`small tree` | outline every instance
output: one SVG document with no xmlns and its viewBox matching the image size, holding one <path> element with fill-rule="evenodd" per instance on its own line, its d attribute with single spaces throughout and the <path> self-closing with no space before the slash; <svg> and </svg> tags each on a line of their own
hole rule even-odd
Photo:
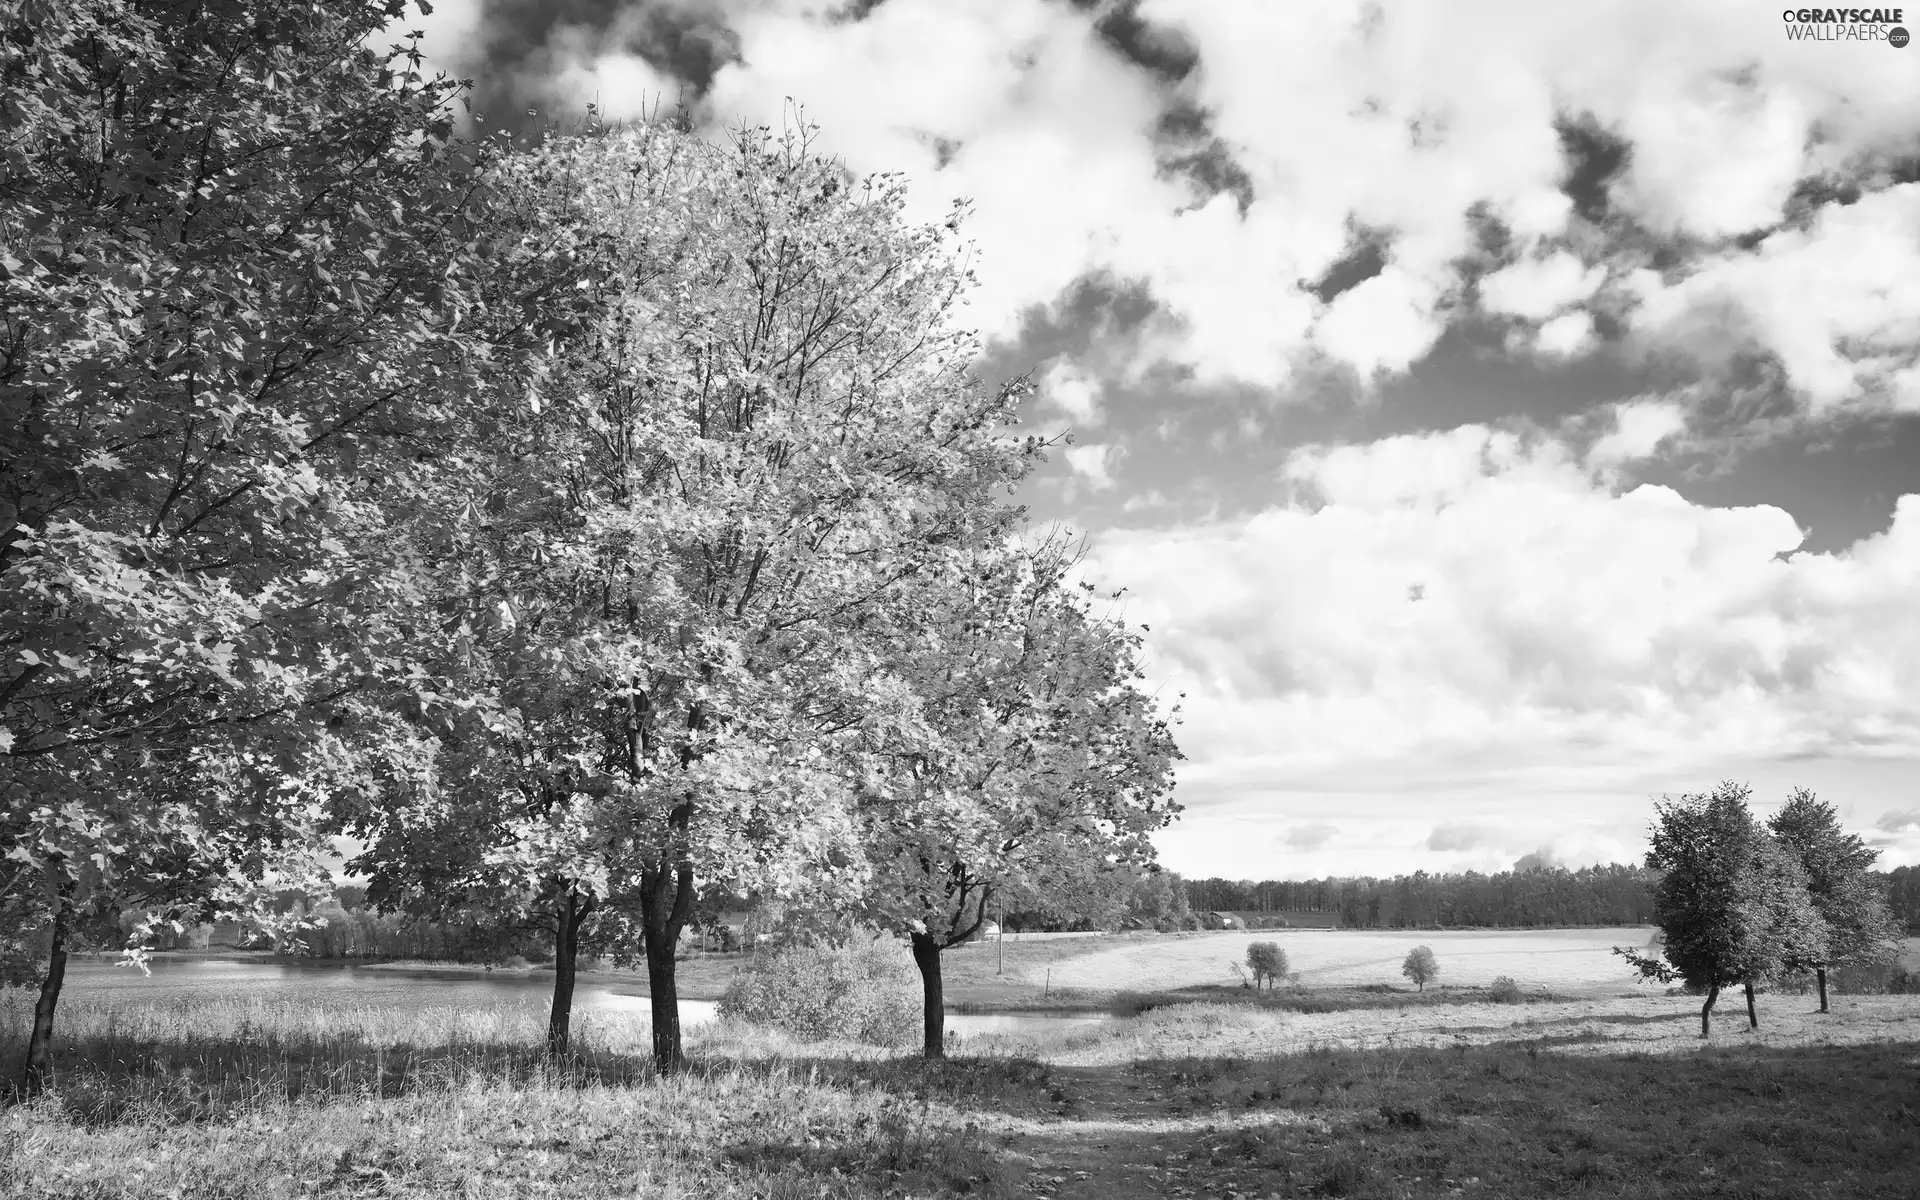
<svg viewBox="0 0 1920 1200">
<path fill-rule="evenodd" d="M 1812 964 L 1817 980 L 1821 1012 L 1828 1012 L 1827 972 L 1830 965 L 1877 964 L 1892 961 L 1898 954 L 1901 932 L 1888 906 L 1885 889 L 1870 873 L 1880 853 L 1864 845 L 1860 838 L 1841 829 L 1833 806 L 1817 800 L 1813 792 L 1800 787 L 1767 825 L 1787 850 L 1797 858 L 1806 875 L 1808 894 L 1828 933 L 1826 956 Z"/>
<path fill-rule="evenodd" d="M 1436 957 L 1430 947 L 1422 945 L 1415 948 L 1408 953 L 1402 965 L 1402 974 L 1416 983 L 1420 991 L 1424 991 L 1425 984 L 1438 976 L 1439 968 Z"/>
<path fill-rule="evenodd" d="M 1656 919 L 1665 937 L 1659 958 L 1621 947 L 1614 948 L 1645 978 L 1667 983 L 1679 978 L 1707 992 L 1702 1011 L 1702 1037 L 1709 1036 L 1711 1012 L 1722 987 L 1739 982 L 1746 993 L 1750 1026 L 1758 1028 L 1753 984 L 1783 970 L 1804 969 L 1826 958 L 1826 928 L 1809 899 L 1806 874 L 1797 860 L 1753 819 L 1746 803 L 1751 789 L 1727 781 L 1712 793 L 1659 801 L 1646 865 L 1665 874 L 1655 888 Z"/>
<path fill-rule="evenodd" d="M 1286 954 L 1275 942 L 1253 942 L 1247 948 L 1247 962 L 1257 988 L 1263 979 L 1270 989 L 1274 982 L 1288 974 L 1289 968 Z"/>
</svg>

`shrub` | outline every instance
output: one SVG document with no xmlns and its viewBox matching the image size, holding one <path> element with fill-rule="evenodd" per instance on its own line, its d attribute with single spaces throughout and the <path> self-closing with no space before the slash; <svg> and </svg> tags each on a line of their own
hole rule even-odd
<svg viewBox="0 0 1920 1200">
<path fill-rule="evenodd" d="M 733 979 L 718 1004 L 719 1015 L 777 1028 L 803 1040 L 849 1039 L 887 1046 L 899 1046 L 920 1033 L 922 1010 L 918 973 L 900 940 L 871 932 L 856 932 L 843 938 L 787 944 L 765 952 Z"/>
<path fill-rule="evenodd" d="M 1403 963 L 1402 974 L 1414 982 L 1422 992 L 1426 983 L 1437 977 L 1439 970 L 1436 957 L 1430 947 L 1420 946 L 1410 951 Z"/>
<path fill-rule="evenodd" d="M 1503 975 L 1495 979 L 1489 987 L 1489 997 L 1493 1002 L 1507 1004 L 1521 1003 L 1523 996 L 1521 988 L 1512 977 Z"/>
</svg>

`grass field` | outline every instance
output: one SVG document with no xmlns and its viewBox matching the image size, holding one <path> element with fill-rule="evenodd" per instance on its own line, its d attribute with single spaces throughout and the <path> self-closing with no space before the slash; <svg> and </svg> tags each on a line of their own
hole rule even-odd
<svg viewBox="0 0 1920 1200">
<path fill-rule="evenodd" d="M 1439 961 L 1441 984 L 1484 987 L 1501 975 L 1513 977 L 1523 988 L 1572 995 L 1618 994 L 1633 987 L 1633 975 L 1611 951 L 1613 945 L 1645 947 L 1654 931 L 1643 927 L 1504 931 L 1290 931 L 1224 932 L 1128 943 L 1094 949 L 1052 963 L 1052 982 L 1069 988 L 1161 990 L 1231 982 L 1231 963 L 1243 962 L 1249 942 L 1276 941 L 1287 954 L 1291 968 L 1307 987 L 1391 985 L 1409 986 L 1399 971 L 1408 950 L 1418 945 L 1430 945 Z"/>
<path fill-rule="evenodd" d="M 960 1196 L 1059 1198 L 1341 1196 L 1378 1200 L 1436 1197 L 1911 1197 L 1920 1148 L 1920 996 L 1844 997 L 1823 1017 L 1807 996 L 1765 996 L 1757 1034 L 1730 1005 L 1709 1045 L 1697 1039 L 1697 999 L 1662 995 L 1514 1005 L 1467 1003 L 1309 1013 L 1190 1003 L 1041 1036 L 985 1036 L 962 1042 L 959 1060 L 930 1066 L 868 1046 L 794 1043 L 780 1035 L 726 1024 L 691 1032 L 692 1071 L 663 1081 L 648 1066 L 645 1024 L 611 1014 L 582 1017 L 577 1055 L 555 1067 L 539 1051 L 544 1012 L 537 1003 L 470 1008 L 193 998 L 171 1005 L 136 1004 L 126 991 L 63 1006 L 56 1095 L 0 1109 L 0 1197 L 24 1199 L 322 1197 L 841 1198 Z M 0 992 L 0 1073 L 17 1074 L 30 995 Z"/>
</svg>

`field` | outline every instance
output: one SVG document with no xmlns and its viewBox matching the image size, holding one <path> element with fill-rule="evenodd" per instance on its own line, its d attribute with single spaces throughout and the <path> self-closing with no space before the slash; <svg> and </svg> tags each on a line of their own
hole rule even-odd
<svg viewBox="0 0 1920 1200">
<path fill-rule="evenodd" d="M 194 997 L 173 1005 L 136 1004 L 125 989 L 63 1006 L 57 1095 L 0 1108 L 0 1197 L 41 1200 L 280 1197 L 860 1198 L 948 1196 L 1117 1200 L 1133 1197 L 1323 1196 L 1386 1200 L 1438 1197 L 1911 1197 L 1920 1141 L 1920 996 L 1839 997 L 1825 1016 L 1808 996 L 1763 995 L 1760 1030 L 1750 1032 L 1739 1004 L 1723 1004 L 1711 1043 L 1698 1038 L 1698 999 L 1641 992 L 1501 1005 L 1457 988 L 1445 1004 L 1326 985 L 1305 991 L 1333 1010 L 1296 1012 L 1237 1004 L 1172 1004 L 1134 1018 L 1028 1036 L 967 1039 L 945 1065 L 854 1044 L 797 1044 L 776 1033 L 725 1024 L 692 1031 L 690 1072 L 663 1081 L 649 1067 L 645 1023 L 609 1013 L 581 1017 L 576 1055 L 557 1065 L 542 1058 L 539 1003 L 471 1007 Z M 1029 971 L 1086 979 L 1118 962 L 1218 962 L 1244 934 L 1133 939 L 1029 961 L 975 949 L 952 956 L 960 973 L 1019 995 Z M 17 1075 L 30 996 L 0 992 L 0 1073 Z M 1581 977 L 1571 950 L 1510 974 L 1567 986 Z M 1445 967 L 1473 952 L 1465 935 L 1426 935 Z"/>
<path fill-rule="evenodd" d="M 1061 960 L 1052 966 L 1052 982 L 1068 988 L 1166 990 L 1234 981 L 1230 964 L 1244 961 L 1249 942 L 1274 941 L 1287 953 L 1291 969 L 1307 987 L 1350 987 L 1383 984 L 1406 986 L 1399 970 L 1408 950 L 1420 944 L 1432 947 L 1441 966 L 1440 983 L 1483 988 L 1499 976 L 1511 976 L 1527 990 L 1546 990 L 1562 995 L 1618 994 L 1633 987 L 1633 975 L 1609 949 L 1613 946 L 1645 947 L 1653 933 L 1646 927 L 1561 930 L 1483 931 L 1288 931 L 1222 932 L 1131 942 Z"/>
</svg>

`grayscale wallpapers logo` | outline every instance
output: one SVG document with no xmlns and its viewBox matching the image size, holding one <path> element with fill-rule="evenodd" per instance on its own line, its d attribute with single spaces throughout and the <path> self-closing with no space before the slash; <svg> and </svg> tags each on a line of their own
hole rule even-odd
<svg viewBox="0 0 1920 1200">
<path fill-rule="evenodd" d="M 1896 48 L 1905 48 L 1911 37 L 1903 24 L 1904 9 L 1804 8 L 1783 10 L 1782 16 L 1789 40 L 1831 42 L 1864 41 L 1884 41 Z"/>
</svg>

